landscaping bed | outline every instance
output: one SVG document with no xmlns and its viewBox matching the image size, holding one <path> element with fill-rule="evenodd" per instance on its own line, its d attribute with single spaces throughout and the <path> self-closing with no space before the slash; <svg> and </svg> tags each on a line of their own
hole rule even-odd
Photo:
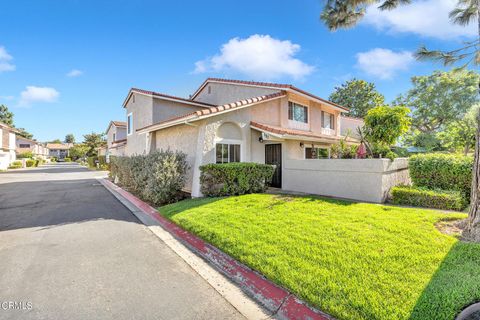
<svg viewBox="0 0 480 320">
<path fill-rule="evenodd" d="M 466 306 L 480 299 L 480 245 L 461 242 L 455 237 L 441 233 L 435 225 L 444 220 L 458 220 L 467 217 L 461 213 L 442 213 L 430 210 L 412 209 L 310 197 L 297 197 L 261 194 L 251 194 L 237 197 L 192 199 L 161 207 L 160 212 L 166 217 L 249 266 L 308 302 L 313 306 L 340 319 L 451 319 Z"/>
</svg>

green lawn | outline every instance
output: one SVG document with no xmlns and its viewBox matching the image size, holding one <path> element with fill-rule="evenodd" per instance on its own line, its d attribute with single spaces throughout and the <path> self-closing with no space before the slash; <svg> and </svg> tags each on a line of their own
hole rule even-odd
<svg viewBox="0 0 480 320">
<path fill-rule="evenodd" d="M 434 211 L 340 201 L 314 197 L 296 197 L 260 194 L 235 197 L 187 200 L 160 208 L 161 213 L 176 223 L 226 252 L 307 301 L 314 306 L 340 319 L 452 319 L 464 306 L 480 299 L 480 245 L 460 242 L 454 237 L 441 234 L 434 225 L 438 220 L 466 218 L 464 213 L 440 213 Z"/>
</svg>

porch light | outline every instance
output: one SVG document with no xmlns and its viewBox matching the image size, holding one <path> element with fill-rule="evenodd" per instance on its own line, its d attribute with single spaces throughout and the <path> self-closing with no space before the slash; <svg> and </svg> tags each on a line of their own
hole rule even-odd
<svg viewBox="0 0 480 320">
<path fill-rule="evenodd" d="M 264 141 L 263 136 L 260 136 L 259 139 L 258 139 L 260 143 L 263 143 Z"/>
<path fill-rule="evenodd" d="M 302 148 L 304 148 L 304 143 L 302 142 L 300 142 L 300 148 L 304 149 Z"/>
</svg>

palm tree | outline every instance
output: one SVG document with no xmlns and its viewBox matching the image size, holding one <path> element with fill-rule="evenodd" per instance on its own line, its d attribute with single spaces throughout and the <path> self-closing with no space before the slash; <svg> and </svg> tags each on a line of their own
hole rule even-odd
<svg viewBox="0 0 480 320">
<path fill-rule="evenodd" d="M 439 61 L 447 66 L 459 62 L 463 62 L 462 68 L 472 65 L 480 65 L 480 0 L 458 0 L 457 6 L 450 14 L 450 18 L 453 23 L 465 26 L 473 22 L 477 22 L 479 36 L 476 40 L 465 43 L 463 47 L 450 51 L 430 50 L 423 46 L 415 53 L 418 60 L 430 60 Z M 321 15 L 321 19 L 331 31 L 342 28 L 350 28 L 356 25 L 363 18 L 367 5 L 378 4 L 380 10 L 391 10 L 401 5 L 409 5 L 413 0 L 326 0 L 325 6 Z M 476 144 L 475 148 L 471 198 L 471 203 L 466 227 L 463 233 L 464 237 L 473 241 L 480 242 L 480 112 L 477 116 Z"/>
</svg>

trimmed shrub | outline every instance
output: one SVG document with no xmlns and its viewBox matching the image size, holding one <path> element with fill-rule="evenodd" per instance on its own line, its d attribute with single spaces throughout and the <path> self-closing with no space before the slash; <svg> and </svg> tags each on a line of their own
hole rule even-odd
<svg viewBox="0 0 480 320">
<path fill-rule="evenodd" d="M 447 210 L 455 210 L 459 211 L 465 208 L 466 204 L 463 194 L 459 191 L 431 190 L 421 187 L 397 186 L 392 188 L 391 192 L 392 198 L 392 203 L 399 205 L 403 205 L 423 207 L 433 208 Z"/>
<path fill-rule="evenodd" d="M 34 167 L 36 162 L 36 160 L 32 159 L 27 159 L 26 162 L 26 167 Z"/>
<path fill-rule="evenodd" d="M 179 152 L 165 151 L 161 150 L 147 155 L 138 155 L 130 157 L 114 157 L 110 158 L 110 176 L 121 186 L 127 189 L 141 198 L 156 205 L 160 205 L 170 203 L 177 201 L 183 197 L 182 189 L 185 185 L 188 166 L 186 159 L 186 154 Z"/>
<path fill-rule="evenodd" d="M 18 154 L 17 154 L 16 158 L 18 159 L 31 158 L 33 157 L 33 153 L 31 152 L 26 152 Z"/>
<path fill-rule="evenodd" d="M 72 162 L 72 159 L 70 157 L 66 157 L 64 158 L 65 162 Z"/>
<path fill-rule="evenodd" d="M 16 161 L 12 162 L 8 168 L 11 169 L 18 169 L 23 167 L 22 162 L 20 161 Z"/>
<path fill-rule="evenodd" d="M 97 157 L 91 156 L 92 157 L 87 157 L 87 162 L 89 167 L 92 168 L 96 168 L 96 163 Z"/>
<path fill-rule="evenodd" d="M 472 181 L 473 157 L 460 155 L 444 154 L 420 154 L 409 157 L 409 164 L 410 176 L 414 185 L 431 189 L 435 189 L 454 190 L 462 192 L 465 198 L 469 200 Z"/>
<path fill-rule="evenodd" d="M 264 192 L 271 181 L 274 171 L 274 167 L 270 165 L 254 163 L 227 163 L 223 164 L 208 164 L 200 167 L 201 173 L 200 181 L 201 185 L 201 191 L 204 195 L 212 197 L 234 195 L 240 195 L 250 193 Z"/>
</svg>

